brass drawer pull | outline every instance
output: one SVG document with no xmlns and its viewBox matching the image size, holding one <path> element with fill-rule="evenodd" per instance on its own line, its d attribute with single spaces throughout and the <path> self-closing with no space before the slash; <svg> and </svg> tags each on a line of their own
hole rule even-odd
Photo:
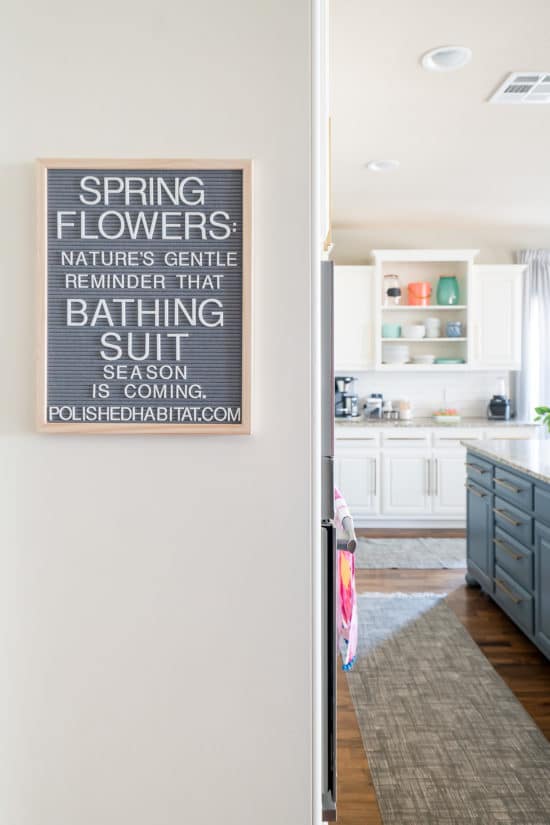
<svg viewBox="0 0 550 825">
<path fill-rule="evenodd" d="M 467 484 L 465 484 L 465 488 L 470 492 L 479 497 L 483 498 L 487 496 L 489 494 L 485 493 L 482 493 L 478 491 L 473 487 Z"/>
<path fill-rule="evenodd" d="M 501 580 L 495 578 L 494 581 L 496 586 L 501 590 L 516 604 L 522 603 L 522 599 L 514 594 Z"/>
<path fill-rule="evenodd" d="M 524 489 L 515 487 L 507 482 L 497 478 L 495 478 L 494 483 L 499 485 L 510 491 L 518 494 L 524 491 L 522 490 Z"/>
<path fill-rule="evenodd" d="M 485 474 L 490 472 L 490 471 L 484 468 L 479 465 L 469 462 L 466 462 L 466 466 L 474 470 L 480 474 Z"/>
<path fill-rule="evenodd" d="M 494 544 L 499 547 L 513 559 L 517 561 L 523 559 L 524 556 L 515 552 L 506 544 L 498 538 L 493 539 Z"/>
<path fill-rule="evenodd" d="M 523 522 L 517 521 L 512 518 L 506 511 L 497 508 L 493 508 L 493 511 L 506 521 L 512 525 L 516 527 L 521 526 Z"/>
</svg>

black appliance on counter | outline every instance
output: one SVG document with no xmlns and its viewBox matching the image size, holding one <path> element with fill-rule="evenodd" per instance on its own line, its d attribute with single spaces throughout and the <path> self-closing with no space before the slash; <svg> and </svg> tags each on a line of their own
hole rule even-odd
<svg viewBox="0 0 550 825">
<path fill-rule="evenodd" d="M 351 376 L 335 376 L 334 382 L 335 384 L 335 392 L 334 396 L 335 402 L 335 418 L 351 419 L 359 416 L 359 400 L 354 391 L 354 383 L 356 379 Z"/>
<path fill-rule="evenodd" d="M 512 415 L 511 402 L 509 398 L 504 395 L 494 395 L 489 402 L 487 410 L 487 417 L 491 420 L 508 420 L 513 417 Z"/>
</svg>

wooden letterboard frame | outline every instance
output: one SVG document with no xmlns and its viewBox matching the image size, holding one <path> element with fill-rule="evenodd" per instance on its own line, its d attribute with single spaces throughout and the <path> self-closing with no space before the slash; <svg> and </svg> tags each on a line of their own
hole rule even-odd
<svg viewBox="0 0 550 825">
<path fill-rule="evenodd" d="M 250 434 L 251 282 L 251 162 L 247 160 L 54 160 L 38 161 L 39 300 L 38 430 L 50 432 L 100 433 L 176 433 Z"/>
</svg>

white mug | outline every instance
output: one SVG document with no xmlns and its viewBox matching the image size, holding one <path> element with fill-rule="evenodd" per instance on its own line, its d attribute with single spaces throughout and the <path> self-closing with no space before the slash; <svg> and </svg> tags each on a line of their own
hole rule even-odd
<svg viewBox="0 0 550 825">
<path fill-rule="evenodd" d="M 425 319 L 426 333 L 426 337 L 431 338 L 435 338 L 440 337 L 441 331 L 441 321 L 437 318 L 433 317 Z"/>
</svg>

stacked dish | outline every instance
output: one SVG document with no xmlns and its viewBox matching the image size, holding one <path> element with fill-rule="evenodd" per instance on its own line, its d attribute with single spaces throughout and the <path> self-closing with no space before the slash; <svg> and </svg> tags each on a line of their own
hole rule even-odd
<svg viewBox="0 0 550 825">
<path fill-rule="evenodd" d="M 410 358 L 409 349 L 408 345 L 398 344 L 384 344 L 382 350 L 382 359 L 384 364 L 404 364 L 408 363 Z"/>
<path fill-rule="evenodd" d="M 402 326 L 402 337 L 409 339 L 416 339 L 418 340 L 424 338 L 426 334 L 426 327 L 422 324 L 409 324 Z"/>
<path fill-rule="evenodd" d="M 413 357 L 412 362 L 414 364 L 422 364 L 426 365 L 433 364 L 435 360 L 435 354 L 421 354 Z"/>
</svg>

